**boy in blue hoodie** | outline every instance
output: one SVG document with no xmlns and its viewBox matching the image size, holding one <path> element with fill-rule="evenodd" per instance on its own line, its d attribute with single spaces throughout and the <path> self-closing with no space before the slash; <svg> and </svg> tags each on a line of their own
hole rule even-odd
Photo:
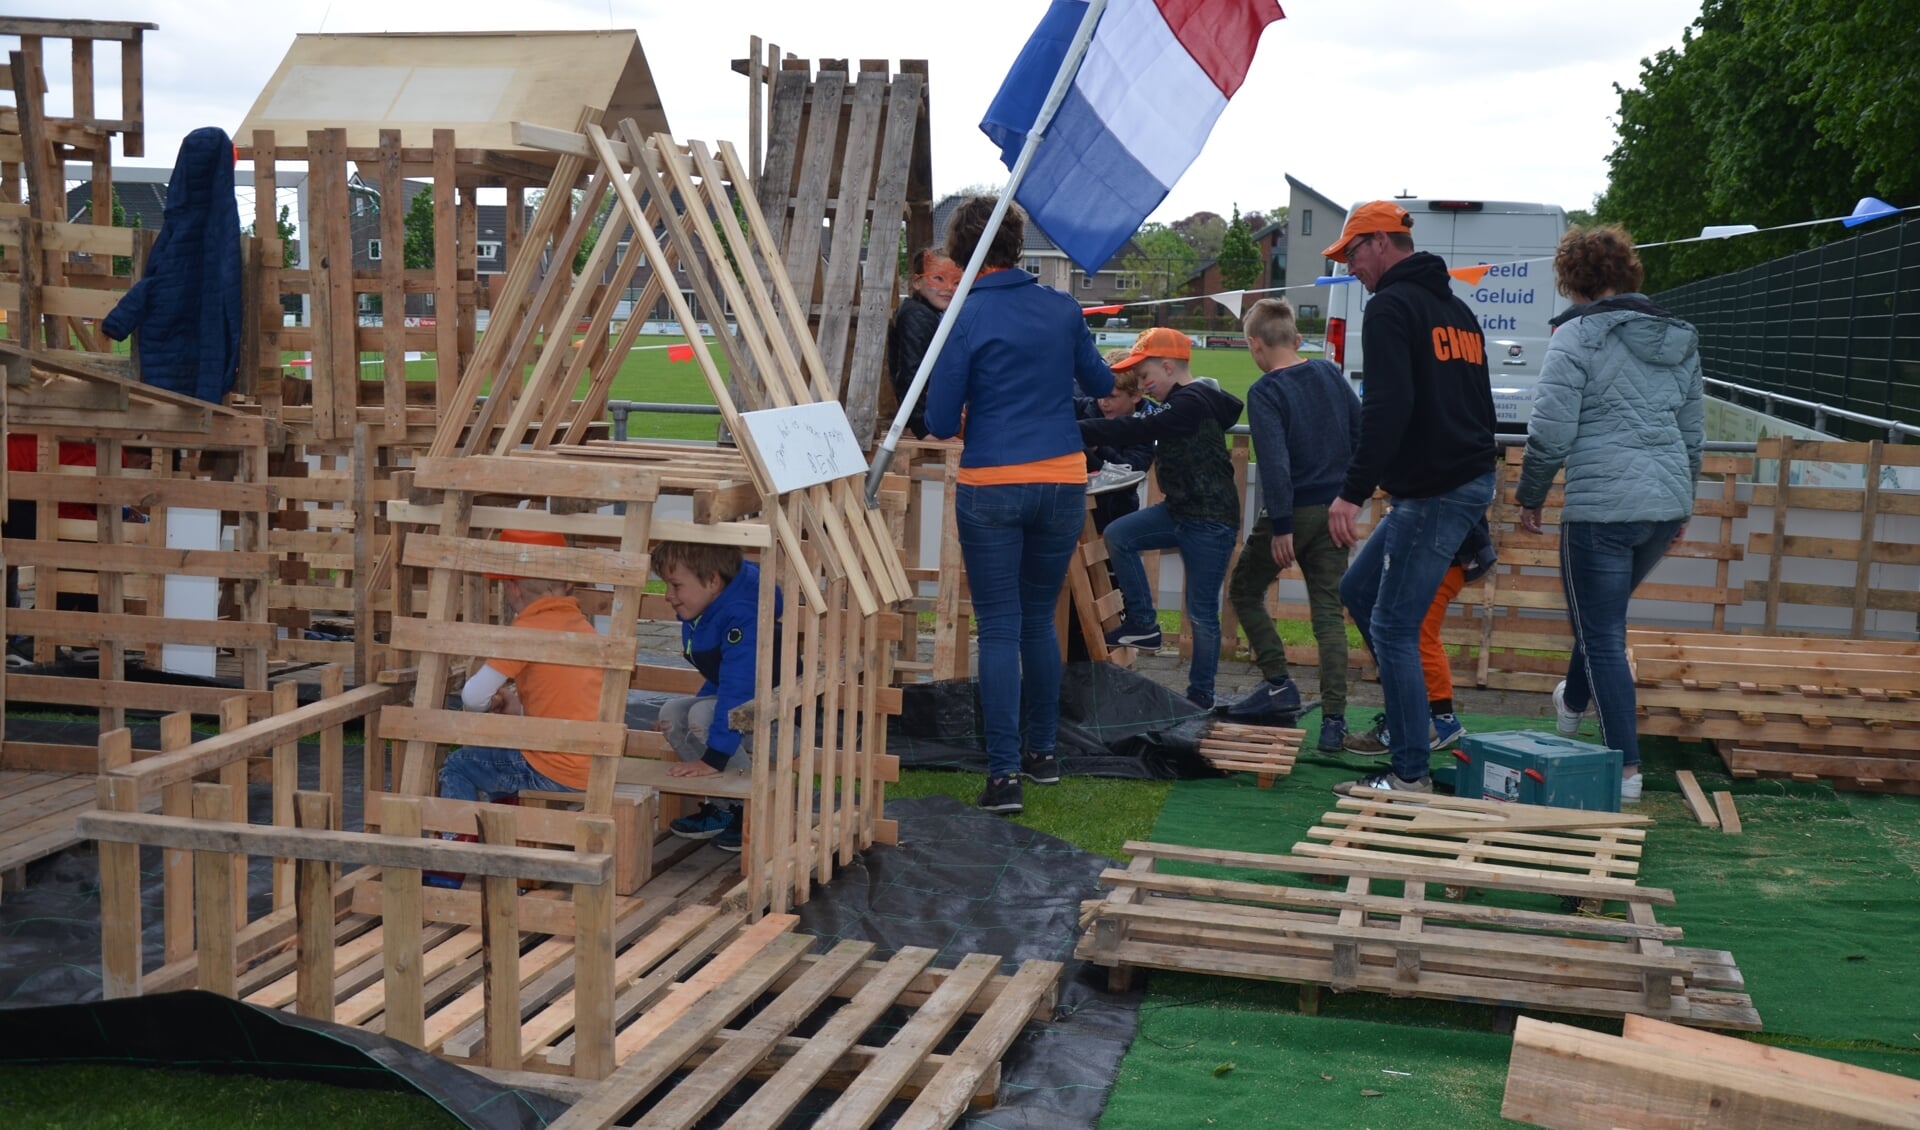
<svg viewBox="0 0 1920 1130">
<path fill-rule="evenodd" d="M 1300 691 L 1290 677 L 1284 647 L 1265 604 L 1268 590 L 1283 570 L 1297 563 L 1305 580 L 1312 628 L 1318 645 L 1322 717 L 1318 749 L 1341 751 L 1346 734 L 1347 638 L 1339 591 L 1349 552 L 1334 543 L 1326 525 L 1329 507 L 1342 485 L 1360 434 L 1360 403 L 1338 368 L 1323 359 L 1302 360 L 1294 310 L 1283 297 L 1257 301 L 1244 318 L 1248 349 L 1265 374 L 1248 390 L 1248 413 L 1264 509 L 1243 548 L 1229 584 L 1229 598 L 1245 630 L 1252 657 L 1266 678 L 1224 712 L 1235 721 L 1292 725 L 1302 706 Z"/>
<path fill-rule="evenodd" d="M 728 770 L 746 772 L 750 755 L 742 734 L 730 725 L 730 712 L 755 698 L 760 566 L 745 562 L 738 547 L 701 543 L 657 542 L 652 549 L 652 567 L 667 585 L 667 598 L 682 626 L 683 655 L 707 680 L 696 695 L 672 698 L 663 704 L 657 726 L 683 760 L 668 771 L 675 777 L 714 776 Z M 709 800 L 696 814 L 675 819 L 669 826 L 674 835 L 694 840 L 712 839 L 721 850 L 739 852 L 742 845 L 742 808 L 734 803 L 724 809 Z M 773 606 L 776 625 L 781 613 L 781 595 L 776 587 Z M 771 745 L 776 721 L 765 721 Z"/>
</svg>

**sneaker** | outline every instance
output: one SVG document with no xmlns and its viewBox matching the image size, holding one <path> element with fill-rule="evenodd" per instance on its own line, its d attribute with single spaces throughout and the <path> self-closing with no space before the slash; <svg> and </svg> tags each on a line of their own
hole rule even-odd
<svg viewBox="0 0 1920 1130">
<path fill-rule="evenodd" d="M 674 819 L 669 826 L 672 835 L 691 840 L 707 840 L 715 838 L 727 829 L 731 820 L 729 812 L 710 802 L 703 802 L 699 811 L 695 814 Z"/>
<path fill-rule="evenodd" d="M 1343 745 L 1344 750 L 1348 752 L 1371 755 L 1386 754 L 1389 748 L 1386 715 L 1382 712 L 1376 714 L 1372 728 L 1365 731 L 1345 734 Z"/>
<path fill-rule="evenodd" d="M 728 820 L 725 828 L 712 839 L 713 846 L 720 850 L 732 853 L 740 853 L 743 848 L 743 833 L 744 827 L 743 810 L 741 806 L 733 805 L 727 809 Z"/>
<path fill-rule="evenodd" d="M 1262 718 L 1276 714 L 1296 715 L 1300 712 L 1302 700 L 1297 686 L 1291 678 L 1283 676 L 1280 680 L 1264 679 L 1239 700 L 1227 704 L 1220 711 L 1230 720 Z"/>
<path fill-rule="evenodd" d="M 1146 472 L 1134 469 L 1131 465 L 1105 462 L 1100 471 L 1089 474 L 1087 494 L 1103 494 L 1136 486 L 1146 478 Z"/>
<path fill-rule="evenodd" d="M 98 664 L 100 657 L 99 649 L 93 647 L 78 647 L 65 650 L 68 661 L 79 664 Z"/>
<path fill-rule="evenodd" d="M 1418 794 L 1430 794 L 1434 791 L 1431 777 L 1424 776 L 1416 780 L 1407 780 L 1399 777 L 1389 770 L 1355 781 L 1344 782 L 1333 786 L 1333 792 L 1341 797 L 1351 796 L 1354 789 L 1362 788 Z"/>
<path fill-rule="evenodd" d="M 1480 547 L 1473 559 L 1463 564 L 1464 584 L 1471 584 L 1482 578 L 1498 564 L 1497 553 L 1492 544 L 1488 543 Z"/>
<path fill-rule="evenodd" d="M 1641 773 L 1636 772 L 1621 779 L 1621 799 L 1623 804 L 1630 803 L 1635 803 L 1641 800 L 1643 787 L 1643 777 Z"/>
<path fill-rule="evenodd" d="M 1344 743 L 1347 733 L 1344 716 L 1323 716 L 1317 747 L 1320 752 L 1340 752 L 1345 748 Z"/>
<path fill-rule="evenodd" d="M 8 668 L 13 669 L 29 668 L 35 665 L 30 657 L 8 650 L 6 654 L 6 664 Z"/>
<path fill-rule="evenodd" d="M 1455 714 L 1447 713 L 1432 716 L 1431 725 L 1430 751 L 1438 751 L 1452 745 L 1468 733 Z"/>
<path fill-rule="evenodd" d="M 1583 712 L 1570 711 L 1564 703 L 1566 683 L 1563 679 L 1555 687 L 1552 693 L 1552 699 L 1556 717 L 1556 730 L 1561 736 L 1577 736 Z"/>
<path fill-rule="evenodd" d="M 1048 785 L 1058 784 L 1061 778 L 1060 760 L 1054 752 L 1046 753 L 1023 753 L 1020 776 L 1037 784 Z"/>
<path fill-rule="evenodd" d="M 1017 774 L 1004 777 L 989 777 L 985 788 L 976 801 L 976 807 L 987 812 L 1005 814 L 1015 814 L 1023 811 L 1023 790 L 1021 782 Z"/>
<path fill-rule="evenodd" d="M 1150 651 L 1159 649 L 1162 641 L 1162 633 L 1157 623 L 1145 625 L 1135 625 L 1123 622 L 1121 625 L 1105 633 L 1105 641 L 1108 647 L 1131 647 Z"/>
<path fill-rule="evenodd" d="M 1220 705 L 1218 699 L 1213 694 L 1201 691 L 1190 686 L 1184 693 L 1184 697 L 1195 706 L 1202 710 L 1211 712 L 1216 710 Z"/>
</svg>

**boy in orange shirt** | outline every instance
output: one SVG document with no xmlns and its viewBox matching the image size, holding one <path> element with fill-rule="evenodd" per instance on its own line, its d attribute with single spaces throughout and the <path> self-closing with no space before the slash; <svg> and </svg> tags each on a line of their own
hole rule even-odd
<svg viewBox="0 0 1920 1130">
<path fill-rule="evenodd" d="M 497 658 L 488 660 L 461 688 L 463 709 L 592 722 L 599 717 L 602 671 L 591 668 Z M 518 794 L 519 790 L 582 791 L 587 787 L 590 756 L 498 747 L 468 746 L 450 752 L 439 774 L 439 796 L 457 799 L 488 801 Z M 513 627 L 585 634 L 596 632 L 566 582 L 488 574 L 488 579 L 503 580 L 505 607 Z M 564 535 L 538 531 L 505 530 L 500 540 L 519 544 L 565 546 Z"/>
</svg>

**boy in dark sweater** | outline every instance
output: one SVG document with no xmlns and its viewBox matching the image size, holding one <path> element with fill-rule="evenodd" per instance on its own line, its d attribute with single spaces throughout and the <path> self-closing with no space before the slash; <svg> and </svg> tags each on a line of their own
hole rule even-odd
<svg viewBox="0 0 1920 1130">
<path fill-rule="evenodd" d="M 1156 445 L 1155 470 L 1164 501 L 1115 520 L 1103 535 L 1125 604 L 1124 622 L 1105 637 L 1109 647 L 1159 648 L 1161 640 L 1153 596 L 1140 555 L 1144 550 L 1179 550 L 1186 572 L 1186 613 L 1194 649 L 1186 697 L 1201 708 L 1211 710 L 1220 649 L 1219 596 L 1239 528 L 1240 502 L 1224 434 L 1240 417 L 1243 402 L 1208 383 L 1195 382 L 1190 371 L 1191 339 L 1173 328 L 1156 327 L 1139 336 L 1126 359 L 1111 367 L 1120 372 L 1139 368 L 1143 390 L 1165 406 L 1156 415 L 1080 421 L 1082 437 L 1087 446 L 1152 442 Z"/>
<path fill-rule="evenodd" d="M 1289 675 L 1285 650 L 1266 605 L 1267 592 L 1283 570 L 1297 563 L 1306 583 L 1312 628 L 1318 645 L 1322 716 L 1318 745 L 1322 751 L 1339 751 L 1346 735 L 1345 707 L 1348 647 L 1339 589 L 1349 552 L 1334 543 L 1327 527 L 1328 508 L 1338 492 L 1359 439 L 1360 404 L 1338 368 L 1325 360 L 1303 360 L 1297 353 L 1299 341 L 1293 307 L 1282 297 L 1259 300 L 1244 318 L 1248 349 L 1265 374 L 1249 389 L 1248 413 L 1264 507 L 1249 536 L 1229 583 L 1229 598 L 1246 633 L 1252 657 L 1266 678 L 1224 712 L 1232 720 L 1257 723 L 1269 718 L 1289 724 L 1302 705 L 1299 690 Z"/>
</svg>

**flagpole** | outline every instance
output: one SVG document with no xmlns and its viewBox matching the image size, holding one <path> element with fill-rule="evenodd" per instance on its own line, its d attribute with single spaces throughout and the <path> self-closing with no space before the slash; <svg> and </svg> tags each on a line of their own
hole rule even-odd
<svg viewBox="0 0 1920 1130">
<path fill-rule="evenodd" d="M 879 486 L 891 463 L 904 428 L 967 297 L 1016 190 L 1023 179 L 1034 154 L 1074 79 L 1108 0 L 1089 0 L 1086 10 L 1046 98 L 1024 140 L 1023 145 L 952 298 L 906 393 L 902 397 L 895 419 L 876 452 L 866 479 L 865 500 L 870 509 L 876 506 Z"/>
</svg>

